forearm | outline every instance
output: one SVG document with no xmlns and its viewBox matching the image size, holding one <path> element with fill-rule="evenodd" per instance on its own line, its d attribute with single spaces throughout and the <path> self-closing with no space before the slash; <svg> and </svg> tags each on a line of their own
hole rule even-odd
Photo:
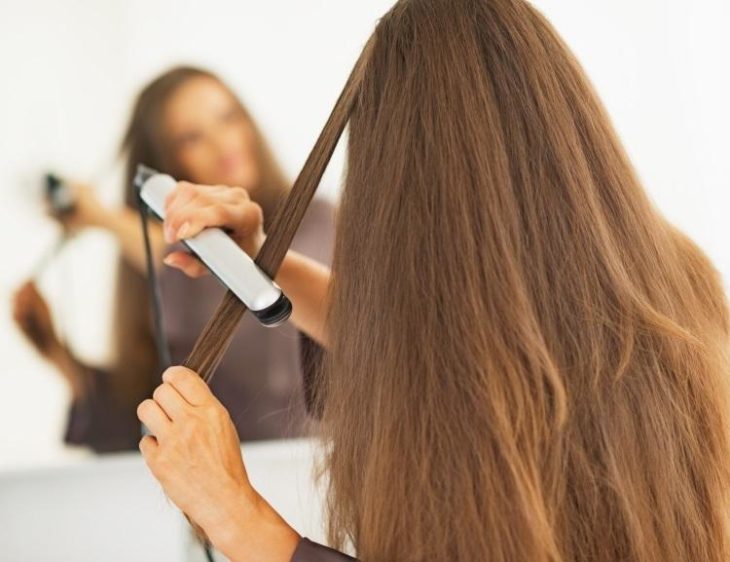
<svg viewBox="0 0 730 562">
<path fill-rule="evenodd" d="M 244 508 L 244 504 L 239 501 L 215 530 L 218 534 L 212 543 L 232 562 L 357 562 L 354 558 L 335 550 L 302 538 L 279 516 L 273 508 L 257 495 L 258 499 Z"/>
<path fill-rule="evenodd" d="M 230 495 L 218 505 L 217 514 L 205 528 L 207 534 L 213 545 L 225 555 L 232 562 L 290 562 L 301 538 L 265 500 L 250 488 L 240 495 Z"/>
<path fill-rule="evenodd" d="M 276 282 L 292 302 L 293 310 L 291 319 L 297 328 L 321 344 L 326 347 L 328 342 L 326 326 L 327 309 L 328 305 L 327 300 L 330 277 L 330 269 L 321 264 L 294 251 L 289 251 L 286 256 L 276 276 Z"/>
</svg>

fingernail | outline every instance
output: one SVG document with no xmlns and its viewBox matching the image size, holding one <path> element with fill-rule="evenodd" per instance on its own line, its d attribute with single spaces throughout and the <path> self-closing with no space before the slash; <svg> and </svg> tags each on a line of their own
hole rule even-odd
<svg viewBox="0 0 730 562">
<path fill-rule="evenodd" d="M 177 232 L 177 238 L 179 239 L 183 239 L 187 237 L 188 233 L 190 230 L 190 224 L 187 222 L 181 226 Z"/>
<path fill-rule="evenodd" d="M 177 260 L 175 255 L 174 254 L 170 254 L 163 259 L 163 262 L 165 265 L 172 266 L 177 264 Z"/>
</svg>

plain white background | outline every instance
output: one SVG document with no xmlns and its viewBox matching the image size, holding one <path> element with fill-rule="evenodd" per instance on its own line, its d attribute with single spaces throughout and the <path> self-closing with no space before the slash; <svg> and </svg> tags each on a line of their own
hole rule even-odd
<svg viewBox="0 0 730 562">
<path fill-rule="evenodd" d="M 223 75 L 252 109 L 288 172 L 294 177 L 325 120 L 358 53 L 379 16 L 392 4 L 391 0 L 270 0 L 263 2 L 232 0 L 185 1 L 181 0 L 31 0 L 21 3 L 2 0 L 0 20 L 0 241 L 2 248 L 0 291 L 0 468 L 64 462 L 71 454 L 60 442 L 68 395 L 58 376 L 29 349 L 10 321 L 9 297 L 59 234 L 54 225 L 44 217 L 38 200 L 40 175 L 49 167 L 71 178 L 93 182 L 104 200 L 114 205 L 121 191 L 115 153 L 134 95 L 142 84 L 172 64 L 187 62 L 207 66 Z M 725 218 L 730 201 L 727 169 L 730 85 L 727 73 L 729 5 L 725 0 L 541 0 L 536 2 L 578 55 L 595 84 L 651 196 L 670 219 L 689 233 L 706 251 L 727 278 L 730 274 L 730 224 Z M 70 343 L 88 360 L 103 361 L 107 352 L 115 247 L 105 234 L 89 233 L 76 240 L 46 272 L 41 284 Z M 323 183 L 327 196 L 336 197 L 343 157 L 340 149 Z"/>
</svg>

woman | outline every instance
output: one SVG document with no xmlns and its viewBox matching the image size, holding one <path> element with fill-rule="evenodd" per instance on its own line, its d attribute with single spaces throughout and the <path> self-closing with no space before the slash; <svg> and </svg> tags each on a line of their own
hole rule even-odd
<svg viewBox="0 0 730 562">
<path fill-rule="evenodd" d="M 363 562 L 487 561 L 518 562 L 718 562 L 728 560 L 728 312 L 718 275 L 698 248 L 666 221 L 649 202 L 597 98 L 575 59 L 546 20 L 523 0 L 401 0 L 380 21 L 362 57 L 363 74 L 349 123 L 348 170 L 341 203 L 332 274 L 290 251 L 276 278 L 293 302 L 298 326 L 328 346 L 328 361 L 318 386 L 329 488 L 328 522 L 333 545 L 352 548 Z M 249 485 L 234 432 L 225 410 L 194 372 L 175 366 L 137 413 L 153 432 L 140 442 L 141 452 L 168 495 L 231 560 L 317 562 L 346 560 L 346 556 L 302 540 Z M 225 226 L 252 247 L 263 240 L 255 204 L 243 196 L 229 201 L 204 186 L 182 185 L 170 202 L 165 229 L 174 234 L 181 224 Z M 176 254 L 176 265 L 194 276 L 201 269 L 190 256 Z"/>
<path fill-rule="evenodd" d="M 135 414 L 136 406 L 161 380 L 150 320 L 144 248 L 132 179 L 138 162 L 198 183 L 236 186 L 247 191 L 270 217 L 289 186 L 249 113 L 226 85 L 212 73 L 197 68 L 181 67 L 168 71 L 151 82 L 139 95 L 122 145 L 126 158 L 126 208 L 114 211 L 101 206 L 89 188 L 75 185 L 76 211 L 63 220 L 66 227 L 73 231 L 88 227 L 104 228 L 114 235 L 122 249 L 118 276 L 115 325 L 117 360 L 110 369 L 97 369 L 83 364 L 59 340 L 53 331 L 50 312 L 32 283 L 23 287 L 16 297 L 16 319 L 40 352 L 57 366 L 71 386 L 73 398 L 66 441 L 90 446 L 98 452 L 137 448 L 141 430 Z M 305 420 L 301 386 L 301 353 L 316 351 L 310 341 L 299 337 L 292 325 L 277 331 L 263 329 L 253 318 L 246 318 L 234 337 L 231 350 L 220 366 L 211 387 L 230 411 L 242 440 L 269 439 L 302 434 Z M 182 362 L 224 291 L 217 281 L 210 278 L 193 281 L 167 267 L 160 275 L 164 322 L 173 362 Z M 329 263 L 333 225 L 332 208 L 322 200 L 311 208 L 295 240 L 295 248 L 323 263 Z M 161 267 L 166 247 L 159 224 L 150 222 L 153 250 Z"/>
</svg>

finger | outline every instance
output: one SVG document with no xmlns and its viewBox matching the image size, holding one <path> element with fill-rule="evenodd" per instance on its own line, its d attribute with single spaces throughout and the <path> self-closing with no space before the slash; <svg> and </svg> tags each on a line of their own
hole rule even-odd
<svg viewBox="0 0 730 562">
<path fill-rule="evenodd" d="M 165 197 L 165 207 L 166 211 L 181 203 L 183 203 L 197 196 L 202 188 L 207 187 L 207 186 L 186 181 L 177 181 L 175 188 Z"/>
<path fill-rule="evenodd" d="M 154 436 L 146 435 L 142 437 L 139 443 L 139 447 L 140 451 L 147 462 L 151 461 L 156 454 L 159 447 L 157 440 Z"/>
<path fill-rule="evenodd" d="M 236 205 L 230 205 L 227 210 L 228 214 L 226 225 L 232 237 L 236 240 L 241 241 L 255 234 L 262 229 L 263 219 L 263 212 L 260 206 L 256 202 L 249 201 L 244 203 Z"/>
<path fill-rule="evenodd" d="M 146 399 L 137 407 L 137 415 L 139 419 L 150 431 L 153 435 L 159 438 L 164 438 L 164 436 L 169 430 L 171 425 L 171 421 L 159 405 L 153 399 Z"/>
<path fill-rule="evenodd" d="M 225 227 L 237 230 L 255 229 L 259 226 L 260 220 L 252 225 L 241 223 L 241 219 L 249 216 L 242 211 L 249 211 L 249 205 L 259 206 L 251 202 L 248 192 L 244 189 L 239 187 L 217 186 L 209 186 L 186 184 L 189 186 L 180 188 L 180 194 L 169 199 L 165 214 L 165 230 L 166 240 L 171 243 L 179 239 L 192 237 L 205 228 L 212 227 Z"/>
<path fill-rule="evenodd" d="M 196 406 L 200 406 L 208 404 L 211 400 L 213 396 L 209 388 L 199 375 L 193 371 L 184 367 L 178 366 L 168 368 L 162 375 L 163 381 L 173 386 L 189 404 Z"/>
<path fill-rule="evenodd" d="M 193 237 L 206 228 L 215 227 L 230 227 L 233 222 L 230 206 L 218 203 L 203 205 L 198 201 L 194 200 L 179 208 L 172 215 L 166 216 L 165 227 L 168 236 L 167 240 L 171 243 Z"/>
<path fill-rule="evenodd" d="M 210 194 L 219 195 L 229 188 L 227 186 L 219 185 L 196 184 L 186 181 L 178 181 L 175 187 L 165 198 L 165 211 L 172 210 L 175 206 L 186 202 L 201 195 Z"/>
<path fill-rule="evenodd" d="M 170 253 L 163 261 L 167 265 L 179 269 L 189 277 L 198 278 L 209 274 L 210 272 L 206 266 L 195 256 L 186 252 L 179 251 Z"/>
<path fill-rule="evenodd" d="M 216 201 L 209 204 L 213 206 L 218 206 L 222 212 L 223 218 L 220 225 L 226 228 L 234 238 L 243 238 L 255 233 L 261 228 L 263 221 L 263 213 L 261 207 L 255 202 L 251 200 L 247 191 L 240 187 L 224 187 L 216 196 Z"/>
<path fill-rule="evenodd" d="M 153 399 L 162 409 L 170 420 L 174 421 L 183 417 L 191 406 L 173 386 L 167 383 L 164 383 L 157 387 L 153 393 Z"/>
<path fill-rule="evenodd" d="M 176 188 L 166 197 L 165 204 L 164 236 L 166 241 L 170 243 L 174 242 L 174 238 L 175 232 L 179 229 L 179 225 L 173 226 L 173 220 L 176 215 L 178 209 L 192 201 L 197 195 L 197 186 L 188 182 L 177 182 Z"/>
<path fill-rule="evenodd" d="M 219 189 L 215 191 L 204 192 L 206 193 L 215 194 L 215 196 L 223 202 L 239 205 L 251 200 L 249 193 L 245 188 L 234 186 L 215 186 Z"/>
<path fill-rule="evenodd" d="M 157 463 L 160 451 L 160 446 L 158 441 L 153 435 L 144 435 L 141 439 L 138 446 L 145 462 L 154 476 L 159 480 L 157 472 Z"/>
<path fill-rule="evenodd" d="M 167 196 L 165 203 L 165 239 L 171 244 L 177 239 L 176 235 L 185 220 L 179 218 L 182 209 L 201 209 L 206 206 L 210 206 L 212 202 L 222 203 L 227 201 L 226 192 L 232 189 L 225 186 L 218 186 L 198 185 L 187 182 L 178 182 L 177 188 Z M 248 197 L 248 193 L 244 193 L 244 197 Z"/>
<path fill-rule="evenodd" d="M 182 181 L 178 181 L 174 189 L 168 193 L 165 199 L 164 205 L 166 211 L 173 205 L 174 205 L 176 201 L 182 197 L 186 197 L 191 192 L 187 189 L 192 186 L 191 182 Z"/>
</svg>

